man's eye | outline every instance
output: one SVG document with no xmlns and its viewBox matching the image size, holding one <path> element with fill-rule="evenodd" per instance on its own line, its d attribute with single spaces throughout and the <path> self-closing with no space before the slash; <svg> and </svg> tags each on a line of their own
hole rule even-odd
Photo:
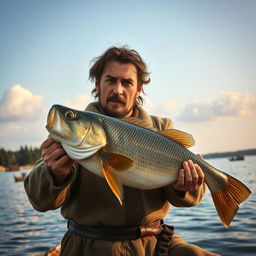
<svg viewBox="0 0 256 256">
<path fill-rule="evenodd" d="M 110 78 L 106 80 L 106 81 L 110 83 L 114 83 L 115 81 L 115 79 Z"/>
<path fill-rule="evenodd" d="M 127 80 L 124 80 L 123 83 L 125 86 L 132 86 L 132 82 Z"/>
</svg>

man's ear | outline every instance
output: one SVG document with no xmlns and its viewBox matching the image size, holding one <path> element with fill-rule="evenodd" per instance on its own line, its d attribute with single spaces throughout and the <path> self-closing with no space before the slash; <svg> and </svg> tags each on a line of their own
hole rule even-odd
<svg viewBox="0 0 256 256">
<path fill-rule="evenodd" d="M 136 98 L 139 97 L 142 90 L 142 88 L 138 88 L 136 95 Z"/>
<path fill-rule="evenodd" d="M 97 80 L 95 83 L 95 88 L 97 92 L 99 92 L 100 84 L 99 80 L 98 82 Z"/>
</svg>

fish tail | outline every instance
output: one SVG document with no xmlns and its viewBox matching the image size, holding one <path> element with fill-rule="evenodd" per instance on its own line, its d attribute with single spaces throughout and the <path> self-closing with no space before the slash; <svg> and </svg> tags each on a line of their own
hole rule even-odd
<svg viewBox="0 0 256 256">
<path fill-rule="evenodd" d="M 245 185 L 238 180 L 231 176 L 227 174 L 225 174 L 227 177 L 226 186 L 220 190 L 219 189 L 215 189 L 211 190 L 209 186 L 208 186 L 211 192 L 214 203 L 219 216 L 222 222 L 225 227 L 229 227 L 230 224 L 235 215 L 239 208 L 239 204 L 245 200 L 247 199 L 251 192 Z"/>
</svg>

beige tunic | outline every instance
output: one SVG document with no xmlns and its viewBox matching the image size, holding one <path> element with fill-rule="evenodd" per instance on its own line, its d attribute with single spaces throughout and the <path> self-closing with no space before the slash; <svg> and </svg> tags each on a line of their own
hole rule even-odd
<svg viewBox="0 0 256 256">
<path fill-rule="evenodd" d="M 95 175 L 76 163 L 73 167 L 72 171 L 62 186 L 55 186 L 51 172 L 49 168 L 41 158 L 36 163 L 29 175 L 26 178 L 24 183 L 27 194 L 32 205 L 37 210 L 43 212 L 61 207 L 61 213 L 65 219 L 72 219 L 81 225 L 98 226 L 120 226 L 148 224 L 156 220 L 164 218 L 169 210 L 170 204 L 177 207 L 189 207 L 197 205 L 200 201 L 205 191 L 205 185 L 201 186 L 197 191 L 183 193 L 179 193 L 173 190 L 171 186 L 164 187 L 159 189 L 149 190 L 142 190 L 129 188 L 125 187 L 124 200 L 124 204 L 121 206 L 104 179 Z M 110 256 L 117 255 L 144 255 L 148 256 L 153 255 L 156 242 L 156 238 L 152 236 L 131 241 L 115 241 L 117 242 L 95 240 L 83 238 L 69 232 L 67 232 L 62 241 L 62 248 L 61 255 L 69 256 L 74 255 L 98 255 Z M 137 108 L 133 115 L 146 121 L 151 122 L 153 126 L 160 130 L 172 128 L 172 120 L 165 118 L 161 118 L 153 116 L 149 116 L 142 108 Z M 91 111 L 99 112 L 97 103 L 91 103 L 86 109 Z M 179 237 L 174 236 L 172 243 L 172 248 L 179 243 L 185 243 Z"/>
</svg>

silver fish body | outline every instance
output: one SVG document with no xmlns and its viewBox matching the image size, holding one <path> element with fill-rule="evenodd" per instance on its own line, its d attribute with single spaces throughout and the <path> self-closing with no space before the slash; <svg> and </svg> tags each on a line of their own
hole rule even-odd
<svg viewBox="0 0 256 256">
<path fill-rule="evenodd" d="M 250 190 L 242 183 L 226 173 L 220 171 L 178 143 L 176 138 L 186 136 L 186 134 L 178 131 L 172 130 L 164 132 L 159 132 L 147 127 L 142 127 L 132 120 L 132 123 L 93 112 L 73 110 L 59 105 L 54 105 L 51 109 L 48 116 L 48 122 L 46 127 L 53 138 L 61 143 L 68 155 L 90 171 L 102 177 L 105 177 L 111 188 L 120 201 L 122 200 L 122 185 L 143 189 L 152 189 L 162 187 L 170 184 L 176 181 L 183 162 L 190 159 L 201 167 L 205 176 L 205 181 L 212 194 L 216 208 L 222 221 L 225 226 L 229 225 L 238 208 L 239 203 L 245 200 L 250 195 Z M 170 139 L 170 134 L 175 131 L 175 140 Z M 226 211 L 225 206 L 230 205 L 230 210 Z M 233 195 L 230 200 L 230 194 Z"/>
</svg>

